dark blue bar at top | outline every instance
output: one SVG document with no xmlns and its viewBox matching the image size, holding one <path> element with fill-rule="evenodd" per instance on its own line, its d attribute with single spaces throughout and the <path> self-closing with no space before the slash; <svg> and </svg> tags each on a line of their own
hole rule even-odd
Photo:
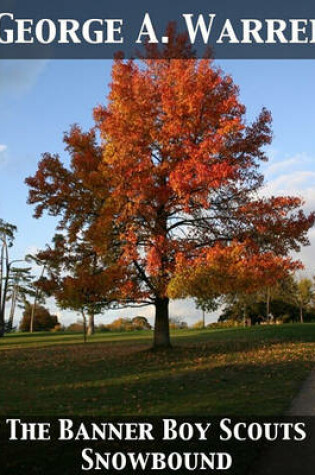
<svg viewBox="0 0 315 475">
<path fill-rule="evenodd" d="M 216 58 L 254 59 L 315 58 L 315 4 L 309 0 L 293 1 L 277 0 L 261 2 L 255 2 L 247 0 L 191 0 L 177 1 L 161 0 L 157 1 L 103 0 L 80 1 L 76 0 L 44 2 L 37 0 L 0 0 L 0 58 L 7 59 L 55 58 L 64 59 L 111 58 L 118 53 L 126 57 L 134 57 L 142 50 L 144 42 L 148 41 L 157 48 L 152 48 L 152 55 L 156 55 L 156 51 L 164 48 L 164 55 L 171 57 L 181 57 L 181 52 L 174 53 L 172 46 L 172 35 L 168 29 L 169 22 L 175 22 L 178 31 L 187 35 L 187 40 L 198 58 L 204 56 L 206 50 L 210 48 Z"/>
</svg>

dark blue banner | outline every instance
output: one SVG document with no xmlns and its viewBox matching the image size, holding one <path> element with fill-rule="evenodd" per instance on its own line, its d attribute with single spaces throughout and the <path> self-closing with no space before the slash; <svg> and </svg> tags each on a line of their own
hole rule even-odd
<svg viewBox="0 0 315 475">
<path fill-rule="evenodd" d="M 256 58 L 260 59 L 305 58 L 315 58 L 315 4 L 305 0 L 299 2 L 279 0 L 263 2 L 255 2 L 247 0 L 214 0 L 176 1 L 162 0 L 158 2 L 138 0 L 132 2 L 128 0 L 113 1 L 105 0 L 75 1 L 76 0 L 44 2 L 38 0 L 18 1 L 2 0 L 0 4 L 0 58 L 103 58 L 112 58 L 116 53 L 128 58 L 140 55 L 146 42 L 152 47 L 145 54 L 154 57 L 163 51 L 163 57 L 182 57 L 182 51 L 174 45 L 174 28 L 186 36 L 187 43 L 191 46 L 198 58 L 204 56 L 210 48 L 215 58 Z"/>
</svg>

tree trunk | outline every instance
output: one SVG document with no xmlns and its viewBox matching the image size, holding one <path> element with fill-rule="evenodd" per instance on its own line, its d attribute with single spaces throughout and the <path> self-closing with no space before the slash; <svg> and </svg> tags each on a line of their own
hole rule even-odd
<svg viewBox="0 0 315 475">
<path fill-rule="evenodd" d="M 0 337 L 3 337 L 5 332 L 5 327 L 4 314 L 3 316 L 1 309 L 0 311 Z"/>
<path fill-rule="evenodd" d="M 34 329 L 34 323 L 35 311 L 37 299 L 37 295 L 35 295 L 34 301 L 32 307 L 30 321 L 30 327 L 29 329 L 30 333 L 33 333 Z"/>
<path fill-rule="evenodd" d="M 87 333 L 89 336 L 94 334 L 95 330 L 94 318 L 94 314 L 92 313 L 91 312 L 88 316 L 88 326 Z"/>
<path fill-rule="evenodd" d="M 30 332 L 33 333 L 34 329 L 34 325 L 35 311 L 38 299 L 39 299 L 40 293 L 39 287 L 37 287 L 36 290 L 33 304 L 32 308 L 30 324 Z M 39 280 L 40 280 L 43 278 L 46 268 L 46 264 L 45 264 L 42 269 Z"/>
<path fill-rule="evenodd" d="M 18 285 L 16 286 L 14 286 L 11 305 L 10 314 L 9 318 L 8 331 L 12 331 L 13 327 L 13 323 L 15 314 L 16 304 L 17 301 L 19 288 Z"/>
<path fill-rule="evenodd" d="M 8 252 L 8 247 L 6 241 L 4 240 L 1 248 L 0 267 L 0 337 L 3 337 L 5 333 L 5 322 L 6 300 L 8 287 L 10 268 Z"/>
<path fill-rule="evenodd" d="M 84 312 L 85 311 L 80 312 L 82 313 L 83 323 L 83 340 L 85 344 L 87 341 L 87 327 L 86 316 Z"/>
<path fill-rule="evenodd" d="M 243 310 L 243 324 L 245 328 L 247 325 L 247 310 L 246 305 L 244 305 Z"/>
<path fill-rule="evenodd" d="M 155 304 L 156 313 L 155 314 L 155 323 L 154 336 L 153 347 L 154 349 L 165 348 L 169 348 L 171 347 L 169 327 L 169 298 L 157 298 Z"/>
<path fill-rule="evenodd" d="M 300 309 L 300 323 L 304 323 L 303 311 L 303 307 L 301 304 Z"/>
<path fill-rule="evenodd" d="M 270 311 L 271 295 L 270 289 L 268 286 L 267 290 L 266 303 L 266 321 L 269 322 L 270 322 Z"/>
</svg>

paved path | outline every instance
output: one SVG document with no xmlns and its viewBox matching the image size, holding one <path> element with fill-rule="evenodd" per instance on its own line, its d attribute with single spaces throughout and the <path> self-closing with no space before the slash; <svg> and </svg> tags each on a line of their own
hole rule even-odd
<svg viewBox="0 0 315 475">
<path fill-rule="evenodd" d="M 262 458 L 256 467 L 250 473 L 250 475 L 315 475 L 315 417 L 308 421 L 308 438 L 304 441 L 302 445 L 296 443 L 286 446 L 273 446 L 263 454 Z M 294 399 L 289 410 L 286 415 L 298 418 L 304 416 L 315 416 L 315 369 L 314 369 L 303 384 L 298 394 Z"/>
<path fill-rule="evenodd" d="M 293 416 L 315 416 L 315 368 L 309 376 L 302 386 L 300 391 L 293 401 L 290 410 L 288 411 L 288 415 Z M 314 472 L 315 474 L 315 467 Z"/>
</svg>

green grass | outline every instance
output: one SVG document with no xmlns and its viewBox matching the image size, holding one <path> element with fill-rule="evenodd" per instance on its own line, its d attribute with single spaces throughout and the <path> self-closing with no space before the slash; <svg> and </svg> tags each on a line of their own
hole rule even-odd
<svg viewBox="0 0 315 475">
<path fill-rule="evenodd" d="M 82 344 L 82 335 L 69 333 L 16 334 L 0 338 L 0 374 L 1 414 L 28 415 L 171 415 L 279 415 L 285 412 L 304 379 L 314 365 L 315 335 L 315 324 L 268 326 L 215 330 L 182 330 L 172 333 L 174 350 L 155 353 L 149 350 L 153 332 L 111 333 L 99 333 L 90 338 L 87 344 Z"/>
</svg>

